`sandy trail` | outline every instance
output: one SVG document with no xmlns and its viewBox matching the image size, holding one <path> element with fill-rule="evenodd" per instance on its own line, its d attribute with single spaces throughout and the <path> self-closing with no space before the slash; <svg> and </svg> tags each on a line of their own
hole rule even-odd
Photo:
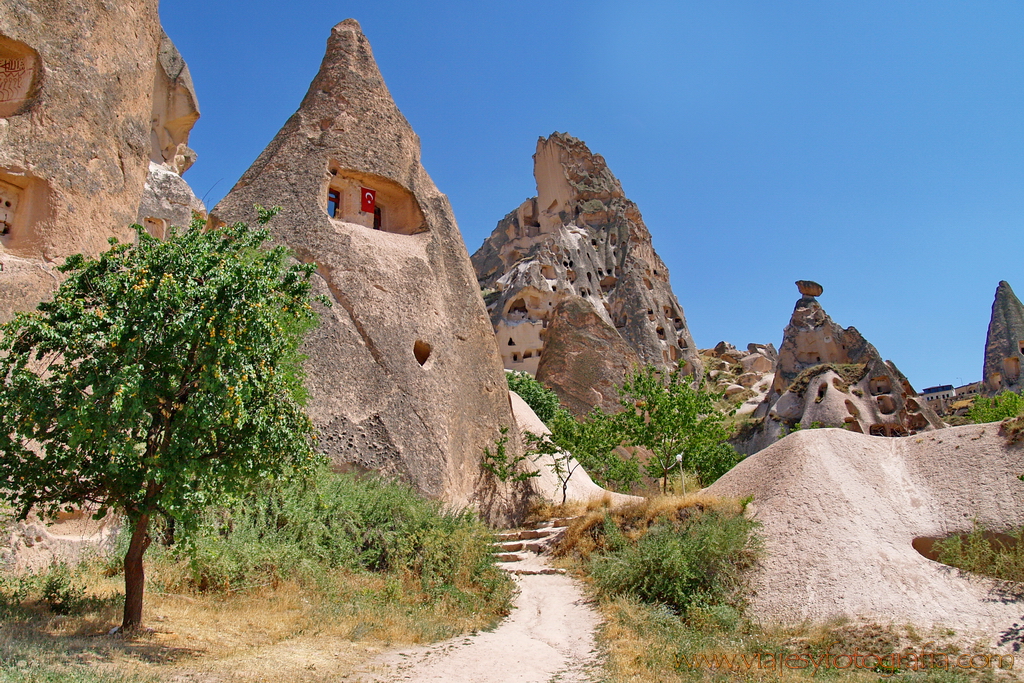
<svg viewBox="0 0 1024 683">
<path fill-rule="evenodd" d="M 515 577 L 520 590 L 513 612 L 495 630 L 456 638 L 429 646 L 390 652 L 372 660 L 343 680 L 352 683 L 378 683 L 396 681 L 415 683 L 443 682 L 448 683 L 549 683 L 586 683 L 596 680 L 592 674 L 599 668 L 594 633 L 600 619 L 578 585 L 566 575 L 549 575 L 528 575 Z"/>
</svg>

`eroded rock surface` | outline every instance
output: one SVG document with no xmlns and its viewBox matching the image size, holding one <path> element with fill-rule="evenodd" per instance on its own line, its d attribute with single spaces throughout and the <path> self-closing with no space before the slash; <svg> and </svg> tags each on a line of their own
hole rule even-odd
<svg viewBox="0 0 1024 683">
<path fill-rule="evenodd" d="M 113 3 L 102 0 L 85 0 L 75 3 L 48 3 L 0 0 L 0 321 L 9 319 L 15 311 L 32 309 L 51 292 L 57 281 L 52 267 L 73 253 L 94 255 L 108 248 L 107 238 L 133 239 L 129 226 L 136 221 L 148 173 L 152 149 L 155 84 L 165 71 L 161 61 L 170 44 L 160 26 L 157 0 L 129 0 Z M 177 136 L 192 126 L 174 122 Z"/>
<path fill-rule="evenodd" d="M 292 248 L 301 260 L 317 262 L 316 291 L 329 297 L 334 307 L 323 311 L 321 324 L 306 342 L 310 415 L 321 432 L 321 446 L 338 468 L 373 470 L 406 478 L 425 494 L 463 506 L 480 499 L 482 449 L 494 449 L 500 427 L 514 425 L 505 376 L 469 259 L 449 203 L 420 164 L 420 141 L 395 104 L 378 69 L 369 44 L 356 21 L 349 19 L 332 28 L 323 62 L 299 108 L 225 198 L 210 212 L 213 222 L 253 219 L 253 204 L 284 207 L 270 225 L 274 238 Z M 363 204 L 364 188 L 375 192 L 375 205 Z"/>
<path fill-rule="evenodd" d="M 997 287 L 986 342 L 983 382 L 988 395 L 993 395 L 1007 390 L 1021 393 L 1024 385 L 1021 381 L 1021 366 L 1024 361 L 1024 307 L 1006 281 L 1001 281 Z"/>
<path fill-rule="evenodd" d="M 537 374 L 540 366 L 553 367 L 546 356 L 556 350 L 548 342 L 555 309 L 563 302 L 586 299 L 604 328 L 613 330 L 634 353 L 608 361 L 614 368 L 633 362 L 633 354 L 643 363 L 669 369 L 681 360 L 689 372 L 700 373 L 700 362 L 682 310 L 672 291 L 667 269 L 656 253 L 638 207 L 625 196 L 621 186 L 601 156 L 592 153 L 583 142 L 566 134 L 558 133 L 539 139 L 533 167 L 539 193 L 506 216 L 471 259 L 485 294 L 498 345 L 505 367 Z M 549 374 L 545 383 L 561 394 L 581 398 L 577 390 L 559 382 L 579 383 L 583 380 Z M 590 406 L 615 401 L 603 382 Z M 558 359 L 559 367 L 571 366 L 571 359 Z M 624 349 L 622 345 L 610 345 L 605 350 Z M 606 329 L 592 333 L 604 339 Z M 574 343 L 560 348 L 577 348 Z M 580 342 L 590 333 L 581 333 Z"/>
<path fill-rule="evenodd" d="M 943 423 L 916 393 L 906 378 L 891 361 L 885 361 L 874 347 L 853 327 L 843 328 L 831 320 L 815 297 L 804 292 L 821 290 L 821 285 L 801 280 L 797 285 L 803 295 L 797 302 L 780 346 L 771 389 L 754 414 L 757 420 L 742 432 L 736 445 L 742 452 L 753 453 L 769 445 L 798 424 L 802 427 L 844 427 L 852 431 L 877 436 L 904 436 L 943 427 Z"/>
<path fill-rule="evenodd" d="M 181 175 L 196 162 L 197 155 L 188 145 L 189 133 L 200 115 L 197 99 L 188 66 L 169 37 L 163 33 L 160 44 L 153 88 L 153 105 L 150 136 L 150 164 L 143 194 L 138 211 L 137 220 L 151 235 L 163 238 L 170 226 L 188 227 L 194 215 L 205 219 L 207 209 Z"/>
<path fill-rule="evenodd" d="M 578 417 L 585 416 L 596 405 L 606 412 L 617 412 L 620 408 L 618 400 L 618 390 L 628 374 L 641 364 L 639 357 L 610 323 L 603 318 L 590 300 L 580 297 L 573 297 L 557 304 L 550 314 L 545 344 L 546 351 L 540 361 L 536 375 L 538 380 L 556 392 L 562 405 Z"/>
</svg>

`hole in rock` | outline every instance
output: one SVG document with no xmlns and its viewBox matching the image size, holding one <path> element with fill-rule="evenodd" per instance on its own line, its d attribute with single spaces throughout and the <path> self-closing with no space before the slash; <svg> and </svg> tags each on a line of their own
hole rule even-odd
<svg viewBox="0 0 1024 683">
<path fill-rule="evenodd" d="M 425 364 L 430 357 L 432 349 L 430 344 L 422 340 L 418 340 L 414 343 L 413 352 L 417 361 L 421 366 Z"/>
</svg>

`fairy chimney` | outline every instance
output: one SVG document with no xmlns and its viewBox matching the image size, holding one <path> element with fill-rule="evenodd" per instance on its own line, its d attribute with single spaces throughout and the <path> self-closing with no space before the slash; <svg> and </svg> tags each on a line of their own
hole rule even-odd
<svg viewBox="0 0 1024 683">
<path fill-rule="evenodd" d="M 1021 366 L 1024 361 L 1024 307 L 1006 281 L 1000 281 L 996 291 L 986 341 L 983 377 L 984 389 L 990 396 L 1005 391 L 1021 392 L 1024 385 L 1021 380 Z"/>
<path fill-rule="evenodd" d="M 333 27 L 322 64 L 298 110 L 210 215 L 214 223 L 252 220 L 254 204 L 283 207 L 269 225 L 275 240 L 290 247 L 301 261 L 316 262 L 315 289 L 333 302 L 306 343 L 310 415 L 319 429 L 321 446 L 337 468 L 374 471 L 405 478 L 425 494 L 460 506 L 478 502 L 483 448 L 494 448 L 501 427 L 513 425 L 506 380 L 468 256 L 449 203 L 420 164 L 420 141 L 393 101 L 357 21 L 349 19 Z"/>
<path fill-rule="evenodd" d="M 853 327 L 843 328 L 829 317 L 816 298 L 823 290 L 819 284 L 808 281 L 797 281 L 797 286 L 802 296 L 797 302 L 779 348 L 772 387 L 754 415 L 762 421 L 753 429 L 745 432 L 742 442 L 736 444 L 738 449 L 748 454 L 764 448 L 798 425 L 802 427 L 839 427 L 868 435 L 893 437 L 910 435 L 944 426 L 933 410 L 922 401 L 907 379 L 891 361 L 883 360 L 877 350 Z"/>
</svg>

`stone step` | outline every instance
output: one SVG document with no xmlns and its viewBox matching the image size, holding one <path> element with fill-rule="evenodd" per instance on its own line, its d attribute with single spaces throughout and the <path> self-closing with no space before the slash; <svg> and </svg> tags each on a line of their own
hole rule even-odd
<svg viewBox="0 0 1024 683">
<path fill-rule="evenodd" d="M 523 549 L 524 543 L 521 541 L 505 541 L 496 543 L 495 546 L 501 549 L 502 552 L 515 552 Z"/>
<path fill-rule="evenodd" d="M 495 553 L 494 556 L 498 562 L 518 562 L 528 558 L 522 554 L 514 552 L 509 552 L 507 553 Z"/>
<path fill-rule="evenodd" d="M 565 517 L 561 518 L 556 518 L 548 520 L 542 520 L 534 523 L 534 529 L 537 529 L 553 527 L 568 527 L 577 517 Z"/>
<path fill-rule="evenodd" d="M 520 568 L 514 565 L 506 566 L 498 565 L 509 574 L 520 575 L 546 575 L 565 574 L 566 570 L 559 568 L 550 567 L 538 569 Z"/>
</svg>

